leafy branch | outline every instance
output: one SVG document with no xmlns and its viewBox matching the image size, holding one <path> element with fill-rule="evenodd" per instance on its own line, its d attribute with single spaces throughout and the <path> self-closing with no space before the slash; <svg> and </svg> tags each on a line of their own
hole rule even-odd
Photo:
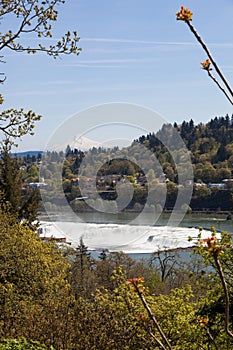
<svg viewBox="0 0 233 350">
<path fill-rule="evenodd" d="M 136 292 L 140 299 L 144 307 L 147 312 L 149 317 L 152 321 L 158 331 L 166 346 L 149 330 L 146 328 L 150 335 L 156 342 L 160 347 L 161 349 L 165 350 L 167 349 L 172 350 L 172 348 L 167 338 L 155 316 L 152 312 L 144 296 L 145 288 L 143 285 L 144 281 L 144 277 L 140 277 L 138 278 L 134 278 L 127 281 L 127 282 L 133 289 Z"/>
<path fill-rule="evenodd" d="M 19 138 L 27 134 L 33 135 L 34 134 L 33 130 L 35 126 L 35 122 L 39 121 L 41 118 L 41 116 L 30 110 L 31 111 L 26 112 L 22 109 L 16 110 L 18 109 L 10 109 L 3 111 L 0 115 L 0 131 L 2 131 L 6 137 L 16 139 L 14 138 Z M 12 144 L 16 144 L 13 141 Z"/>
<path fill-rule="evenodd" d="M 220 258 L 221 255 L 224 254 L 224 249 L 226 249 L 228 244 L 225 242 L 223 245 L 216 237 L 216 233 L 214 228 L 212 226 L 212 236 L 205 239 L 201 241 L 201 235 L 199 235 L 199 247 L 198 251 L 205 257 L 209 260 L 213 259 L 213 266 L 217 272 L 221 282 L 224 293 L 225 303 L 225 330 L 227 335 L 233 339 L 233 333 L 230 329 L 230 298 L 229 293 L 228 286 L 222 265 Z M 231 246 L 230 244 L 230 249 L 232 249 Z"/>
<path fill-rule="evenodd" d="M 78 35 L 77 31 L 68 31 L 57 41 L 47 46 L 41 43 L 34 46 L 22 44 L 22 38 L 30 34 L 35 34 L 38 39 L 48 39 L 52 40 L 53 34 L 53 30 L 52 23 L 56 22 L 58 18 L 58 6 L 65 3 L 65 0 L 2 0 L 0 6 L 0 26 L 3 21 L 6 28 L 8 24 L 12 27 L 13 22 L 15 27 L 4 32 L 0 31 L 0 51 L 7 49 L 17 52 L 25 52 L 29 54 L 34 54 L 38 52 L 42 52 L 47 54 L 55 59 L 61 55 L 68 55 L 72 54 L 79 55 L 81 49 L 78 45 L 80 39 Z M 27 134 L 33 134 L 34 123 L 42 118 L 31 111 L 26 112 L 22 109 L 10 109 L 0 113 L 0 129 L 6 137 L 15 139 Z M 6 79 L 5 73 L 0 73 L 0 83 L 4 83 Z M 4 103 L 4 97 L 0 93 L 0 104 Z M 0 63 L 5 63 L 2 56 L 0 56 Z"/>
<path fill-rule="evenodd" d="M 12 19 L 18 23 L 18 28 L 15 30 L 9 30 L 4 33 L 0 33 L 0 50 L 7 48 L 17 52 L 25 51 L 28 53 L 35 53 L 39 51 L 42 51 L 55 58 L 62 54 L 79 54 L 82 49 L 78 47 L 79 37 L 77 31 L 73 31 L 73 34 L 69 31 L 63 35 L 63 37 L 54 44 L 47 47 L 41 44 L 35 47 L 29 46 L 25 46 L 21 43 L 19 41 L 23 33 L 24 34 L 35 33 L 38 38 L 53 38 L 52 29 L 52 22 L 56 22 L 58 17 L 58 12 L 55 7 L 66 2 L 63 0 L 43 0 L 45 1 L 37 0 L 26 0 L 10 1 L 4 0 L 0 9 L 0 19 L 7 15 L 12 17 Z"/>
</svg>

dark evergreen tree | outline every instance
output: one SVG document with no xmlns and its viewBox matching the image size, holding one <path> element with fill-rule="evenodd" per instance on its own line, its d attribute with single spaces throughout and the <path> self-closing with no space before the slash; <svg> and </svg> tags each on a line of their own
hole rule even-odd
<svg viewBox="0 0 233 350">
<path fill-rule="evenodd" d="M 40 194 L 38 188 L 30 188 L 26 185 L 23 189 L 22 183 L 22 179 L 20 165 L 20 160 L 17 158 L 12 156 L 10 152 L 11 146 L 9 142 L 5 141 L 2 145 L 1 157 L 0 162 L 0 191 L 2 192 L 4 200 L 9 206 L 9 210 L 14 216 L 20 220 L 24 219 L 31 223 L 37 218 L 37 213 L 40 201 Z"/>
<path fill-rule="evenodd" d="M 194 123 L 192 119 L 191 119 L 189 123 L 189 131 L 193 131 L 194 129 Z"/>
<path fill-rule="evenodd" d="M 225 116 L 225 125 L 227 129 L 230 127 L 230 118 L 228 114 Z"/>
<path fill-rule="evenodd" d="M 72 272 L 71 283 L 72 289 L 76 298 L 76 299 L 80 296 L 86 296 L 91 291 L 92 287 L 92 269 L 94 265 L 94 260 L 92 257 L 90 252 L 88 252 L 88 247 L 84 244 L 83 239 L 82 237 L 78 246 L 76 250 L 75 260 L 74 261 L 72 267 Z"/>
<path fill-rule="evenodd" d="M 0 162 L 0 190 L 2 191 L 5 202 L 9 205 L 9 209 L 14 215 L 18 216 L 20 208 L 21 202 L 22 189 L 21 182 L 21 175 L 20 170 L 19 163 L 17 159 L 10 156 L 10 149 L 11 147 L 9 141 L 4 141 L 2 145 L 1 159 Z"/>
<path fill-rule="evenodd" d="M 222 143 L 219 148 L 217 152 L 215 161 L 216 163 L 218 162 L 222 162 L 226 160 L 227 158 L 227 153 L 225 147 L 225 143 Z"/>
<path fill-rule="evenodd" d="M 70 145 L 67 145 L 65 152 L 65 156 L 68 157 L 74 153 L 72 151 Z"/>
<path fill-rule="evenodd" d="M 38 209 L 41 201 L 41 197 L 39 188 L 29 188 L 28 186 L 22 191 L 21 203 L 19 211 L 19 217 L 26 220 L 30 223 L 31 223 L 37 219 L 38 213 Z"/>
</svg>

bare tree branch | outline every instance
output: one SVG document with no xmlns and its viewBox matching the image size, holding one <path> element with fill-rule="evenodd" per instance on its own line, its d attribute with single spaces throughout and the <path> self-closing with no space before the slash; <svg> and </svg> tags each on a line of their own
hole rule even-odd
<svg viewBox="0 0 233 350">
<path fill-rule="evenodd" d="M 219 88 L 224 94 L 230 103 L 233 104 L 233 100 L 232 99 L 233 95 L 233 91 L 231 87 L 227 81 L 218 65 L 214 59 L 209 49 L 194 27 L 191 23 L 193 14 L 189 9 L 184 7 L 185 6 L 181 6 L 180 11 L 176 13 L 176 16 L 177 20 L 180 20 L 185 22 L 203 49 L 207 55 L 209 59 L 204 62 L 201 63 L 203 68 L 204 69 L 208 71 L 208 74 L 212 80 L 216 83 Z M 224 88 L 210 72 L 211 68 L 209 68 L 211 62 L 226 89 L 229 92 L 227 93 Z M 206 63 L 207 65 L 204 64 Z"/>
</svg>

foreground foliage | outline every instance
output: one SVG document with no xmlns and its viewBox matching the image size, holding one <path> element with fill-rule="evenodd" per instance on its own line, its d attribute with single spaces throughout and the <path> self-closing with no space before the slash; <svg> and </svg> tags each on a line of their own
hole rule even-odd
<svg viewBox="0 0 233 350">
<path fill-rule="evenodd" d="M 143 294 L 149 308 L 169 341 L 171 348 L 176 350 L 199 349 L 232 349 L 232 340 L 225 334 L 224 295 L 219 287 L 219 276 L 212 270 L 205 270 L 203 265 L 192 262 L 190 266 L 180 263 L 167 266 L 173 269 L 165 278 L 158 265 L 150 265 L 147 261 L 136 262 L 123 253 L 109 254 L 103 251 L 97 261 L 89 255 L 85 242 L 81 241 L 78 249 L 59 249 L 54 243 L 41 241 L 33 230 L 27 226 L 17 222 L 12 214 L 7 213 L 6 209 L 2 208 L 0 215 L 0 338 L 5 339 L 1 346 L 18 346 L 17 350 L 23 348 L 21 342 L 25 341 L 24 349 L 34 349 L 35 344 L 29 341 L 36 341 L 40 343 L 35 349 L 48 349 L 52 346 L 57 350 L 81 350 L 88 349 L 99 350 L 162 349 L 157 340 L 163 341 L 154 321 L 150 316 L 132 286 L 138 280 L 143 287 Z M 220 257 L 228 285 L 231 289 L 233 259 L 230 238 L 224 234 L 223 238 L 228 247 Z M 200 253 L 204 256 L 206 264 L 210 263 L 206 256 L 208 251 L 197 251 L 200 259 Z M 232 330 L 232 316 L 228 324 Z M 168 252 L 164 257 L 165 262 L 168 256 Z M 230 299 L 233 293 L 230 288 Z M 144 283 L 141 276 L 145 276 Z M 174 259 L 173 252 L 170 257 Z M 160 260 L 164 258 L 160 254 Z M 16 339 L 26 339 L 21 341 Z"/>
<path fill-rule="evenodd" d="M 24 339 L 20 340 L 16 339 L 0 339 L 0 350 L 45 350 L 48 348 L 44 345 L 38 343 L 40 342 L 34 341 L 28 341 Z M 53 350 L 53 348 L 51 346 L 49 350 Z"/>
<path fill-rule="evenodd" d="M 66 348 L 61 346 L 63 330 L 66 328 L 66 323 L 69 316 L 69 306 L 72 301 L 72 296 L 70 295 L 67 270 L 69 265 L 55 246 L 49 243 L 43 243 L 32 229 L 17 222 L 13 216 L 0 212 L 0 259 L 1 263 L 0 276 L 0 321 L 1 329 L 0 336 L 7 338 L 25 337 L 27 339 L 38 340 L 48 345 L 52 342 L 57 348 Z"/>
</svg>

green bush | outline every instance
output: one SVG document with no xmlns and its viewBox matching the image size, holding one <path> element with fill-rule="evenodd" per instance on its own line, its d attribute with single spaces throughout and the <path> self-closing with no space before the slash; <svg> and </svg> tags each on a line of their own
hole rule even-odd
<svg viewBox="0 0 233 350">
<path fill-rule="evenodd" d="M 43 345 L 36 341 L 30 341 L 32 340 L 27 341 L 26 339 L 1 339 L 0 342 L 0 350 L 47 350 L 49 349 L 44 345 Z M 54 348 L 50 346 L 49 350 L 54 350 Z"/>
</svg>

